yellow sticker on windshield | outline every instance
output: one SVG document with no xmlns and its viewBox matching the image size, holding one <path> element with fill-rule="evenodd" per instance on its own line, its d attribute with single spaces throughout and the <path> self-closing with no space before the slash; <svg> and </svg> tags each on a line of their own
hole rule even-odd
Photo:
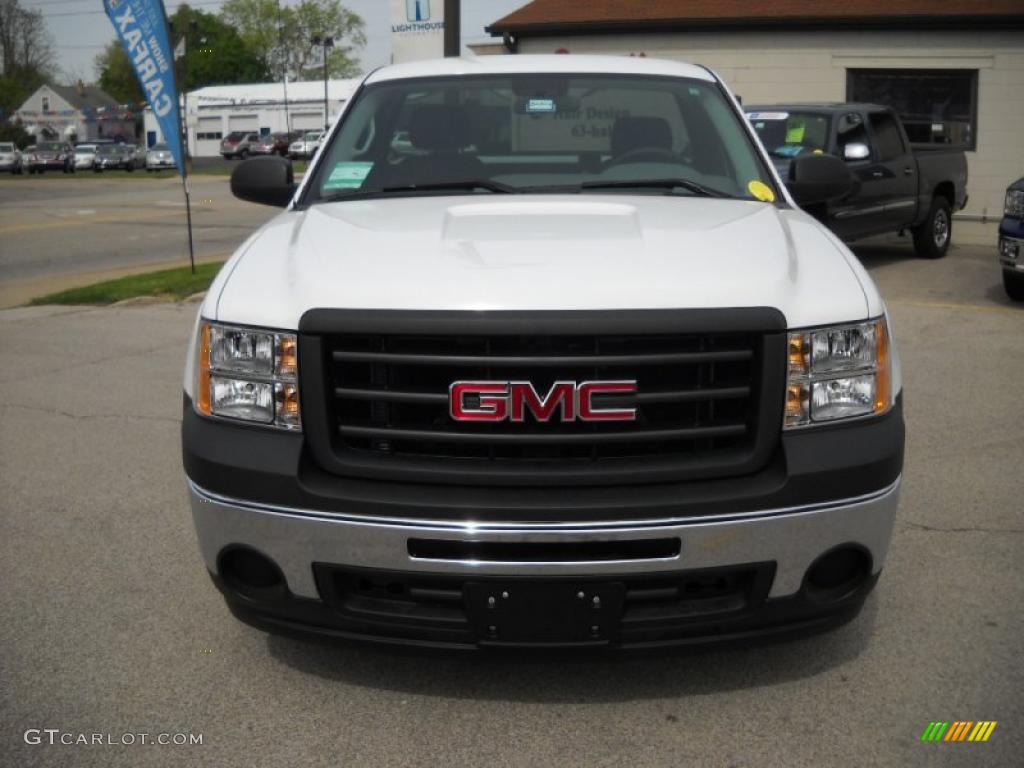
<svg viewBox="0 0 1024 768">
<path fill-rule="evenodd" d="M 753 197 L 762 202 L 774 202 L 776 196 L 770 186 L 759 180 L 753 180 L 748 183 L 748 190 Z"/>
</svg>

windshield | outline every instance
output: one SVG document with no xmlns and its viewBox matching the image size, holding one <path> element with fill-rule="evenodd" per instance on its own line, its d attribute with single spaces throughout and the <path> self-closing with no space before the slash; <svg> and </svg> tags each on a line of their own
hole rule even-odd
<svg viewBox="0 0 1024 768">
<path fill-rule="evenodd" d="M 150 151 L 155 152 L 164 152 L 169 151 L 167 145 L 163 144 L 157 144 L 151 147 Z"/>
<path fill-rule="evenodd" d="M 364 88 L 331 141 L 308 194 L 312 200 L 379 193 L 417 194 L 466 181 L 487 182 L 466 187 L 463 191 L 542 192 L 600 191 L 607 194 L 708 194 L 745 199 L 774 200 L 774 186 L 738 116 L 714 82 L 674 77 L 562 74 L 429 78 L 376 84 Z"/>
<path fill-rule="evenodd" d="M 0 143 L 0 152 L 14 152 L 14 145 L 11 143 Z"/>
<path fill-rule="evenodd" d="M 89 145 L 81 145 L 75 148 L 75 154 L 90 154 L 95 153 L 96 147 Z"/>
<path fill-rule="evenodd" d="M 47 151 L 51 152 L 60 150 L 62 146 L 56 143 L 45 142 L 37 144 L 37 151 Z"/>
<path fill-rule="evenodd" d="M 769 154 L 777 157 L 790 158 L 808 154 L 822 154 L 828 150 L 831 121 L 829 114 L 809 112 L 777 111 L 754 111 L 746 114 Z"/>
<path fill-rule="evenodd" d="M 308 133 L 303 137 L 304 141 L 315 141 L 320 139 L 322 135 L 320 132 L 316 132 L 312 133 Z"/>
<path fill-rule="evenodd" d="M 121 151 L 117 145 L 103 145 L 97 149 L 96 153 L 100 155 L 112 155 L 117 154 Z"/>
</svg>

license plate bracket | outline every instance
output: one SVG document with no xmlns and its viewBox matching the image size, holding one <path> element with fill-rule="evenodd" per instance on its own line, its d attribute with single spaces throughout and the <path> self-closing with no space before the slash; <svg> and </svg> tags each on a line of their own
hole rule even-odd
<svg viewBox="0 0 1024 768">
<path fill-rule="evenodd" d="M 624 584 L 620 582 L 584 582 L 562 581 L 536 582 L 508 581 L 482 581 L 465 584 L 464 592 L 467 613 L 481 645 L 599 645 L 608 643 L 615 639 L 621 619 L 625 592 Z"/>
</svg>

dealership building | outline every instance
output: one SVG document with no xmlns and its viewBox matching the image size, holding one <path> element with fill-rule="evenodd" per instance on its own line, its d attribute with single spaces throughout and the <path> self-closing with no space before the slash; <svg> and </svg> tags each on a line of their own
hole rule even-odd
<svg viewBox="0 0 1024 768">
<path fill-rule="evenodd" d="M 845 0 L 841 2 L 793 0 L 753 3 L 748 0 L 534 0 L 487 27 L 496 42 L 472 47 L 479 54 L 549 53 L 634 55 L 691 61 L 713 68 L 747 104 L 826 101 L 855 101 L 887 104 L 900 113 L 913 142 L 939 143 L 966 151 L 969 172 L 967 208 L 956 216 L 958 242 L 995 242 L 995 226 L 1002 213 L 1005 187 L 1024 174 L 1024 0 Z"/>
<path fill-rule="evenodd" d="M 250 131 L 261 135 L 289 131 L 322 130 L 325 126 L 325 86 L 323 80 L 282 83 L 268 83 L 209 86 L 190 92 L 183 97 L 189 151 L 193 157 L 214 157 L 218 155 L 221 138 L 234 131 Z M 354 79 L 328 80 L 326 98 L 328 119 L 332 121 L 360 82 Z M 147 147 L 163 140 L 162 132 L 151 108 L 145 110 L 145 132 Z"/>
</svg>

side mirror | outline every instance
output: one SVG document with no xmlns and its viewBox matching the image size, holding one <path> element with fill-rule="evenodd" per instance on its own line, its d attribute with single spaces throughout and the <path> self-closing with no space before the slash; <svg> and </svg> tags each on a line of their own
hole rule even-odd
<svg viewBox="0 0 1024 768">
<path fill-rule="evenodd" d="M 278 157 L 262 157 L 242 161 L 233 171 L 230 182 L 232 194 L 242 200 L 268 205 L 283 207 L 287 206 L 294 194 L 296 187 L 291 161 Z"/>
<path fill-rule="evenodd" d="M 846 196 L 853 189 L 854 181 L 853 175 L 842 160 L 831 155 L 822 154 L 797 157 L 791 163 L 789 169 L 789 178 L 786 185 L 793 198 L 801 205 L 820 203 Z"/>
<path fill-rule="evenodd" d="M 868 159 L 870 156 L 870 149 L 866 144 L 859 142 L 852 142 L 845 145 L 843 151 L 845 160 L 851 161 Z"/>
</svg>

